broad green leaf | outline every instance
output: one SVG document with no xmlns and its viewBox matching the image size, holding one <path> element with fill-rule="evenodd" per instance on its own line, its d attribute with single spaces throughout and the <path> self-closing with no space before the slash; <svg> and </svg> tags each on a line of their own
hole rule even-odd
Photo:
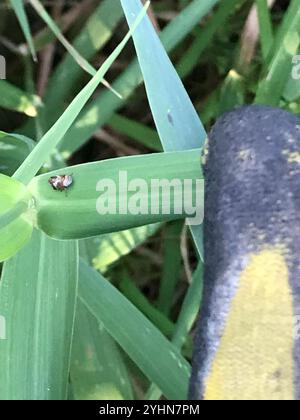
<svg viewBox="0 0 300 420">
<path fill-rule="evenodd" d="M 32 222 L 30 219 L 30 207 L 32 199 L 26 187 L 18 181 L 1 174 L 0 175 L 0 262 L 1 262 L 13 256 L 28 242 L 31 236 L 33 228 Z"/>
<path fill-rule="evenodd" d="M 187 395 L 188 382 L 190 373 L 190 366 L 177 350 L 131 303 L 106 280 L 98 273 L 81 261 L 80 268 L 79 297 L 86 306 L 103 325 L 110 334 L 150 380 L 158 385 L 168 399 L 186 399 Z"/>
<path fill-rule="evenodd" d="M 130 30 L 123 40 L 119 45 L 103 64 L 96 74 L 87 85 L 83 88 L 56 123 L 52 127 L 42 138 L 33 151 L 23 163 L 14 175 L 15 178 L 21 180 L 27 185 L 36 174 L 43 164 L 49 157 L 54 148 L 58 145 L 70 127 L 99 84 L 102 80 L 112 64 L 120 54 L 135 30 L 145 15 L 149 2 L 143 9 L 135 21 Z"/>
<path fill-rule="evenodd" d="M 23 1 L 21 0 L 10 0 L 13 8 L 18 19 L 26 40 L 28 44 L 30 51 L 34 60 L 36 61 L 37 59 L 33 41 L 31 33 L 29 24 L 25 10 Z"/>
<path fill-rule="evenodd" d="M 162 146 L 159 137 L 157 133 L 154 129 L 148 127 L 138 122 L 122 116 L 122 115 L 115 114 L 109 121 L 109 125 L 118 132 L 127 136 L 137 141 L 143 145 L 150 148 L 152 150 L 158 151 L 162 151 Z"/>
<path fill-rule="evenodd" d="M 168 152 L 171 151 L 198 148 L 202 147 L 206 138 L 206 134 L 203 126 L 194 107 L 159 38 L 149 18 L 147 16 L 133 35 L 135 46 L 145 83 L 148 98 L 154 119 L 164 150 Z M 140 0 L 120 0 L 130 27 L 135 17 L 139 14 L 142 7 Z M 198 252 L 200 255 L 202 245 L 195 229 L 192 226 L 191 229 Z M 207 10 L 216 2 L 206 1 L 205 3 Z"/>
<path fill-rule="evenodd" d="M 6 175 L 11 176 L 17 169 L 22 163 L 28 155 L 34 148 L 34 142 L 30 139 L 24 136 L 16 134 L 11 134 L 0 131 L 0 172 Z"/>
<path fill-rule="evenodd" d="M 8 82 L 4 80 L 0 80 L 0 107 L 6 108 L 10 110 L 16 111 L 24 114 L 30 117 L 34 117 L 37 116 L 37 110 L 40 105 L 41 107 L 41 100 L 37 96 L 28 94 L 17 87 Z"/>
<path fill-rule="evenodd" d="M 4 317 L 6 325 L 6 340 L 0 340 L 0 400 L 61 400 L 67 398 L 71 344 L 74 319 L 77 287 L 77 259 L 78 251 L 75 243 L 53 241 L 35 230 L 31 240 L 18 255 L 4 264 L 0 288 L 0 314 Z"/>
<path fill-rule="evenodd" d="M 200 149 L 189 151 L 136 156 L 108 160 L 80 165 L 36 177 L 30 184 L 29 189 L 34 197 L 37 213 L 37 226 L 50 236 L 59 239 L 80 239 L 115 232 L 153 223 L 195 216 L 195 201 L 202 203 L 203 199 L 203 183 L 200 164 Z M 65 192 L 55 191 L 48 183 L 50 176 L 65 175 L 72 175 L 73 183 Z M 193 203 L 189 203 L 185 200 L 188 190 L 184 185 L 185 180 L 189 180 Z M 153 188 L 152 183 L 156 180 L 166 182 L 166 188 Z M 200 213 L 203 209 L 197 207 L 198 215 Z M 175 181 L 177 188 L 171 187 Z M 190 209 L 188 204 L 194 204 Z"/>
<path fill-rule="evenodd" d="M 72 349 L 71 378 L 73 394 L 73 398 L 77 400 L 133 400 L 133 394 L 130 382 L 126 368 L 119 350 L 116 344 L 103 327 L 79 300 L 77 305 L 73 344 Z"/>
</svg>

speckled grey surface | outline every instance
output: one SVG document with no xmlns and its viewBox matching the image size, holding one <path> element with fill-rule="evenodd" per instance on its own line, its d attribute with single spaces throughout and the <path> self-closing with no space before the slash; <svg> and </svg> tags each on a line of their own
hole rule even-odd
<svg viewBox="0 0 300 420">
<path fill-rule="evenodd" d="M 209 371 L 223 331 L 231 300 L 235 293 L 239 276 L 247 262 L 247 255 L 259 250 L 266 243 L 273 245 L 284 243 L 290 251 L 289 266 L 289 279 L 293 293 L 296 313 L 300 314 L 300 269 L 299 265 L 300 245 L 300 158 L 300 119 L 294 115 L 279 109 L 255 105 L 240 108 L 228 113 L 218 120 L 209 137 L 209 152 L 204 170 L 206 179 L 204 232 L 205 240 L 205 281 L 203 305 L 200 313 L 189 396 L 192 399 L 203 399 L 205 383 L 205 379 Z M 295 382 L 297 386 L 297 399 L 300 399 L 300 340 L 295 343 L 295 357 L 296 363 Z M 262 244 L 261 233 L 265 235 Z"/>
</svg>

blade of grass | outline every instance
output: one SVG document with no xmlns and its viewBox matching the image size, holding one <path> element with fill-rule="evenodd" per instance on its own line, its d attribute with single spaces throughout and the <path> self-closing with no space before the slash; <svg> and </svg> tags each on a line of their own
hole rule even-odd
<svg viewBox="0 0 300 420">
<path fill-rule="evenodd" d="M 95 317 L 101 322 L 109 333 L 119 344 L 150 380 L 157 384 L 163 391 L 167 398 L 172 399 L 185 399 L 187 396 L 188 381 L 190 373 L 190 366 L 174 347 L 129 301 L 98 273 L 93 270 L 83 262 L 80 262 L 80 271 L 79 297 Z"/>
<path fill-rule="evenodd" d="M 174 323 L 161 312 L 161 311 L 151 304 L 145 296 L 126 275 L 121 281 L 119 285 L 119 288 L 126 298 L 130 300 L 134 305 L 138 309 L 165 335 L 168 339 L 172 338 L 176 331 L 176 324 Z M 192 356 L 192 351 L 193 343 L 190 337 L 186 336 L 186 345 L 183 349 L 183 355 L 189 358 L 193 357 Z"/>
<path fill-rule="evenodd" d="M 0 172 L 6 175 L 11 176 L 17 169 L 33 149 L 34 147 L 34 142 L 30 139 L 27 138 L 27 137 L 15 134 L 10 134 L 0 131 Z"/>
<path fill-rule="evenodd" d="M 49 28 L 50 28 L 57 38 L 66 49 L 81 68 L 85 71 L 92 76 L 95 76 L 97 72 L 91 64 L 82 56 L 64 36 L 61 32 L 58 26 L 44 8 L 39 0 L 29 0 L 31 4 L 36 11 L 39 15 L 45 22 Z M 104 79 L 100 82 L 109 89 L 111 89 L 117 96 L 121 96 L 117 92 L 113 90 L 108 82 Z"/>
<path fill-rule="evenodd" d="M 80 241 L 80 245 L 85 246 L 88 250 L 89 257 L 88 260 L 93 267 L 103 273 L 113 264 L 120 260 L 120 258 L 130 253 L 134 249 L 146 241 L 150 237 L 156 233 L 161 226 L 158 222 L 157 224 L 143 226 L 120 232 L 112 233 L 89 239 Z"/>
<path fill-rule="evenodd" d="M 23 184 L 7 176 L 0 174 L 0 262 L 2 262 L 14 255 L 28 242 L 31 236 L 33 228 L 31 221 L 26 219 L 23 214 L 26 210 L 30 208 L 30 204 L 32 199 L 28 191 Z"/>
<path fill-rule="evenodd" d="M 275 45 L 272 49 L 274 52 L 271 62 L 268 68 L 266 77 L 260 84 L 255 101 L 257 103 L 267 104 L 277 106 L 279 103 L 292 70 L 292 57 L 297 53 L 300 43 L 300 35 L 299 31 L 300 25 L 300 15 L 299 0 L 293 0 L 291 3 L 276 37 Z"/>
<path fill-rule="evenodd" d="M 162 146 L 157 132 L 153 129 L 146 126 L 145 125 L 123 116 L 115 113 L 109 121 L 108 125 L 118 132 L 127 136 L 137 141 L 143 145 L 153 150 L 158 151 L 162 151 Z"/>
<path fill-rule="evenodd" d="M 119 1 L 103 0 L 88 20 L 80 33 L 75 39 L 73 43 L 75 49 L 88 61 L 92 60 L 94 56 L 108 41 L 112 35 L 123 14 Z M 47 117 L 46 125 L 50 123 L 57 114 L 57 103 L 64 103 L 78 82 L 82 74 L 81 68 L 74 61 L 73 57 L 66 53 L 64 58 L 56 68 L 49 81 L 45 99 L 45 106 Z"/>
<path fill-rule="evenodd" d="M 267 0 L 256 0 L 256 4 L 259 23 L 260 33 L 260 38 L 262 50 L 263 59 L 266 60 L 269 54 L 274 41 L 274 37 L 272 23 L 271 14 L 269 9 Z"/>
<path fill-rule="evenodd" d="M 178 76 L 167 55 L 149 18 L 147 16 L 133 36 L 134 43 L 144 79 L 148 98 L 154 119 L 164 150 L 169 151 L 198 148 L 201 147 L 206 137 L 205 131 L 181 81 Z M 135 17 L 139 13 L 142 6 L 140 0 L 120 0 L 130 27 Z M 155 60 L 152 58 L 155 53 Z"/>
<path fill-rule="evenodd" d="M 187 213 L 191 211 L 200 213 L 201 208 L 193 209 L 188 207 L 184 200 L 189 191 L 192 195 L 193 203 L 202 201 L 204 187 L 200 167 L 200 149 L 189 151 L 142 155 L 107 160 L 66 168 L 34 178 L 30 184 L 29 189 L 35 199 L 38 227 L 50 236 L 59 239 L 76 239 L 85 238 L 107 233 L 117 232 L 134 227 L 170 220 L 195 216 Z M 72 174 L 73 184 L 65 194 L 58 191 L 53 190 L 48 181 L 50 176 Z M 166 188 L 160 188 L 156 189 L 152 187 L 153 180 L 167 180 Z M 191 180 L 191 189 L 182 188 L 186 180 Z M 133 186 L 131 181 L 141 180 L 142 186 Z M 158 206 L 157 211 L 151 211 L 154 202 Z M 171 186 L 175 179 L 177 188 Z M 139 211 L 130 211 L 137 206 Z"/>
<path fill-rule="evenodd" d="M 71 378 L 73 394 L 73 398 L 77 400 L 133 400 L 133 393 L 126 367 L 116 344 L 110 336 L 83 304 L 78 300 L 72 350 Z"/>
<path fill-rule="evenodd" d="M 225 24 L 227 20 L 246 0 L 228 0 L 224 2 L 221 1 L 219 7 L 212 15 L 210 19 L 205 26 L 198 29 L 196 37 L 192 44 L 184 54 L 180 60 L 176 68 L 180 77 L 184 78 L 192 72 L 195 66 L 199 64 L 199 60 L 202 54 L 212 40 L 218 30 Z"/>
<path fill-rule="evenodd" d="M 197 268 L 193 276 L 192 282 L 186 294 L 176 325 L 174 334 L 172 340 L 173 345 L 180 350 L 184 344 L 187 338 L 189 333 L 195 322 L 197 318 L 201 304 L 202 299 L 203 281 L 203 266 L 201 262 Z M 153 400 L 159 400 L 163 392 L 156 386 L 152 384 L 147 394 L 146 399 Z"/>
<path fill-rule="evenodd" d="M 28 94 L 17 87 L 6 81 L 2 80 L 0 82 L 0 107 L 19 112 L 24 114 L 30 117 L 35 117 L 38 111 L 37 110 L 41 105 L 41 101 L 38 96 Z"/>
<path fill-rule="evenodd" d="M 151 304 L 145 296 L 135 285 L 127 276 L 121 279 L 119 286 L 120 290 L 126 298 L 154 324 L 167 338 L 171 338 L 175 331 L 175 324 L 158 309 Z"/>
<path fill-rule="evenodd" d="M 68 130 L 101 81 L 112 64 L 120 54 L 135 30 L 144 17 L 146 13 L 149 3 L 146 4 L 146 5 L 138 16 L 125 38 L 108 58 L 88 84 L 81 91 L 72 102 L 64 113 L 52 127 L 43 137 L 32 152 L 23 163 L 13 176 L 17 179 L 21 179 L 23 183 L 28 184 L 49 157 L 52 150 L 57 146 Z"/>
<path fill-rule="evenodd" d="M 218 116 L 220 116 L 226 112 L 227 112 L 238 106 L 244 105 L 245 101 L 244 82 L 242 77 L 234 70 L 231 69 L 223 83 L 220 94 L 219 103 L 219 111 Z"/>
<path fill-rule="evenodd" d="M 6 321 L 6 340 L 0 340 L 0 400 L 44 400 L 65 399 L 67 395 L 71 346 L 77 288 L 77 248 L 75 243 L 53 241 L 36 231 L 32 239 L 26 247 L 15 257 L 4 264 L 2 278 L 0 284 L 0 312 Z"/>
<path fill-rule="evenodd" d="M 147 16 L 133 35 L 136 50 L 141 68 L 144 78 L 148 98 L 153 116 L 163 147 L 165 151 L 181 150 L 202 147 L 206 138 L 206 133 L 195 109 L 181 81 L 165 51 L 149 18 Z M 130 27 L 135 16 L 139 13 L 142 6 L 140 0 L 120 0 Z M 202 245 L 200 241 L 201 240 L 193 226 L 191 226 L 191 230 L 197 250 L 200 255 Z M 209 9 L 212 5 L 211 1 L 206 1 L 205 6 Z M 155 61 L 153 58 L 155 53 Z"/>
<path fill-rule="evenodd" d="M 64 153 L 69 156 L 75 151 L 79 149 L 92 135 L 99 128 L 109 121 L 115 111 L 121 108 L 129 98 L 135 89 L 141 84 L 143 80 L 137 60 L 134 60 L 116 81 L 113 86 L 122 96 L 124 100 L 120 100 L 107 92 L 102 92 L 80 116 L 64 138 L 59 148 Z M 193 0 L 161 33 L 161 39 L 167 51 L 172 51 L 190 32 L 211 9 L 216 1 Z"/>
<path fill-rule="evenodd" d="M 180 243 L 180 238 L 183 227 L 182 221 L 177 221 L 167 225 L 165 236 L 163 271 L 159 292 L 158 303 L 158 307 L 164 315 L 169 316 L 172 307 L 174 292 L 179 278 L 182 261 Z"/>
<path fill-rule="evenodd" d="M 291 102 L 297 100 L 300 96 L 300 77 L 295 78 L 292 73 L 292 77 L 290 77 L 288 81 L 284 91 L 283 94 L 284 99 L 288 102 Z M 298 67 L 300 70 L 300 66 L 298 62 Z"/>
<path fill-rule="evenodd" d="M 26 40 L 28 44 L 32 57 L 33 57 L 34 61 L 37 61 L 37 58 L 33 41 L 31 34 L 29 23 L 27 17 L 25 10 L 23 1 L 21 0 L 10 0 L 13 8 L 18 19 Z"/>
</svg>

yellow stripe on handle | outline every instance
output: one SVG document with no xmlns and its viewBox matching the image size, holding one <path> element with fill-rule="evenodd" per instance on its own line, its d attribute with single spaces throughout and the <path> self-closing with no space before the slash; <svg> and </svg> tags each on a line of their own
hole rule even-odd
<svg viewBox="0 0 300 420">
<path fill-rule="evenodd" d="M 250 105 L 235 110 L 220 117 L 210 134 L 203 164 L 205 181 L 204 254 L 205 260 L 203 297 L 195 343 L 189 397 L 196 400 L 300 400 L 300 333 L 297 329 L 300 317 L 300 118 L 280 109 L 255 105 Z"/>
<path fill-rule="evenodd" d="M 205 400 L 295 400 L 295 393 L 293 375 L 294 369 L 293 356 L 294 336 L 293 303 L 290 289 L 288 268 L 283 253 L 278 249 L 267 249 L 258 254 L 250 256 L 249 263 L 241 275 L 237 293 L 232 303 L 221 342 L 212 366 L 211 372 L 207 379 Z"/>
</svg>

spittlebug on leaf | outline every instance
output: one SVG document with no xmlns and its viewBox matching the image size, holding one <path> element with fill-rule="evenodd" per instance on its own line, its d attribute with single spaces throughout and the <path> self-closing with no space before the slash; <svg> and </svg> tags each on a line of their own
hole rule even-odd
<svg viewBox="0 0 300 420">
<path fill-rule="evenodd" d="M 54 176 L 49 179 L 49 183 L 55 191 L 64 191 L 68 189 L 73 183 L 73 179 L 71 175 L 57 175 L 59 176 Z"/>
</svg>

